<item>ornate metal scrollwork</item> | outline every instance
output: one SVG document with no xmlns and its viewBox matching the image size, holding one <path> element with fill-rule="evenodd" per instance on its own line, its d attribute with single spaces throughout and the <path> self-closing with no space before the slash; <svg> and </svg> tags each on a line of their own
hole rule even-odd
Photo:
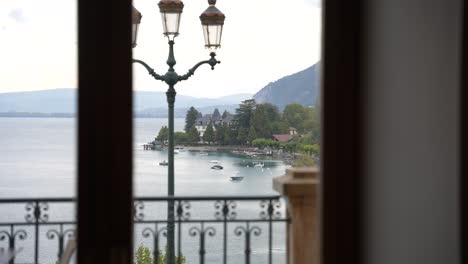
<svg viewBox="0 0 468 264">
<path fill-rule="evenodd" d="M 224 219 L 229 220 L 234 220 L 237 216 L 236 210 L 237 206 L 236 202 L 231 200 L 226 200 L 222 201 L 216 201 L 215 204 L 215 211 L 216 209 L 215 215 L 216 219 L 220 220 Z"/>
<path fill-rule="evenodd" d="M 204 236 L 207 234 L 212 237 L 216 235 L 216 231 L 213 227 L 209 227 L 205 228 L 202 224 L 202 226 L 203 227 L 199 228 L 195 226 L 190 228 L 189 231 L 189 235 L 193 237 L 198 236 L 196 235 Z"/>
<path fill-rule="evenodd" d="M 49 229 L 46 234 L 46 237 L 50 240 L 54 240 L 57 236 L 58 244 L 58 259 L 60 259 L 63 253 L 65 240 L 68 236 L 69 239 L 75 237 L 75 230 L 70 228 L 70 229 L 63 230 L 63 225 L 60 225 L 60 229 L 59 230 L 55 229 Z"/>
<path fill-rule="evenodd" d="M 235 227 L 234 232 L 236 236 L 241 236 L 243 233 L 245 236 L 245 262 L 246 264 L 250 264 L 251 244 L 251 235 L 258 236 L 260 236 L 262 232 L 260 228 L 256 226 L 250 227 L 249 222 L 247 222 L 246 227 L 241 226 Z"/>
<path fill-rule="evenodd" d="M 199 263 L 204 264 L 205 262 L 206 247 L 205 244 L 206 235 L 212 237 L 216 235 L 216 231 L 214 227 L 209 227 L 205 228 L 203 223 L 201 223 L 201 227 L 199 228 L 195 226 L 190 228 L 189 231 L 189 235 L 193 237 L 199 235 L 200 239 L 199 243 L 200 243 L 199 253 L 200 257 L 200 259 Z"/>
<path fill-rule="evenodd" d="M 153 256 L 155 263 L 158 263 L 158 257 L 160 254 L 159 239 L 162 234 L 165 238 L 167 235 L 167 227 L 159 228 L 157 223 L 155 223 L 155 225 L 154 229 L 149 227 L 143 229 L 142 232 L 142 236 L 146 238 L 153 237 Z"/>
<path fill-rule="evenodd" d="M 142 236 L 146 238 L 148 238 L 151 236 L 153 236 L 153 238 L 159 238 L 162 234 L 165 238 L 167 234 L 167 229 L 166 227 L 160 228 L 159 229 L 157 224 L 155 224 L 155 229 L 153 229 L 149 227 L 143 229 L 142 232 Z"/>
<path fill-rule="evenodd" d="M 191 215 L 190 211 L 191 206 L 189 201 L 179 200 L 177 203 L 176 212 L 178 221 L 179 220 L 185 221 L 190 219 Z"/>
<path fill-rule="evenodd" d="M 260 206 L 262 210 L 260 213 L 260 218 L 263 219 L 280 219 L 281 217 L 281 210 L 280 212 L 281 206 L 281 202 L 282 201 L 274 199 L 276 200 L 264 200 L 260 202 Z"/>
<path fill-rule="evenodd" d="M 240 236 L 243 234 L 247 235 L 245 236 L 252 234 L 255 236 L 260 236 L 262 232 L 260 228 L 256 226 L 251 227 L 247 226 L 247 228 L 242 226 L 239 226 L 235 228 L 234 232 L 236 236 Z"/>
<path fill-rule="evenodd" d="M 37 222 L 44 223 L 48 221 L 49 217 L 48 213 L 49 207 L 48 203 L 42 202 L 30 202 L 25 205 L 26 213 L 25 220 L 29 223 Z"/>
<path fill-rule="evenodd" d="M 135 201 L 133 205 L 133 209 L 134 221 L 140 221 L 144 220 L 144 212 L 143 212 L 145 207 L 143 202 L 139 201 Z"/>
<path fill-rule="evenodd" d="M 9 248 L 15 248 L 15 243 L 16 239 L 23 240 L 25 240 L 27 237 L 27 233 L 25 230 L 21 229 L 14 231 L 13 227 L 12 226 L 10 232 L 6 231 L 0 231 L 0 241 L 4 241 L 4 240 L 8 239 L 9 244 Z"/>
</svg>

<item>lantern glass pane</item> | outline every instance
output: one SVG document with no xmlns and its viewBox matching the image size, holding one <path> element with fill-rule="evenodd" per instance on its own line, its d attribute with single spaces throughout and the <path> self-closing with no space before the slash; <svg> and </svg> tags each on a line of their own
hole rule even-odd
<svg viewBox="0 0 468 264">
<path fill-rule="evenodd" d="M 179 32 L 180 18 L 180 13 L 171 13 L 167 12 L 165 13 L 161 13 L 161 15 L 163 26 L 164 35 L 169 36 L 177 36 Z"/>
<path fill-rule="evenodd" d="M 211 49 L 215 49 L 219 48 L 221 44 L 221 40 L 222 32 L 223 25 L 203 25 L 204 36 L 205 40 L 205 45 L 206 47 Z"/>
<path fill-rule="evenodd" d="M 138 28 L 139 24 L 132 24 L 132 47 L 135 47 L 137 44 L 137 40 Z"/>
</svg>

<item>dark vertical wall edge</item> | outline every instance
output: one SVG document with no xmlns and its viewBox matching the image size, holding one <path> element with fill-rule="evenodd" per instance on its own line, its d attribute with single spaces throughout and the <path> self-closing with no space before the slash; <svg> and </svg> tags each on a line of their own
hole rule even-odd
<svg viewBox="0 0 468 264">
<path fill-rule="evenodd" d="M 323 264 L 333 264 L 344 263 L 348 264 L 361 263 L 360 258 L 360 186 L 361 178 L 359 165 L 361 157 L 360 130 L 361 125 L 360 112 L 360 58 L 361 14 L 362 0 L 355 1 L 323 0 L 322 75 L 322 128 L 321 179 L 322 183 L 321 196 L 321 259 Z"/>
<path fill-rule="evenodd" d="M 132 83 L 131 52 L 131 0 L 120 1 L 104 0 L 99 1 L 87 0 L 78 0 L 79 79 L 78 162 L 78 263 L 133 263 L 132 250 L 133 235 L 132 230 Z"/>
<path fill-rule="evenodd" d="M 460 105 L 461 109 L 461 126 L 460 124 L 461 131 L 460 164 L 460 201 L 461 245 L 461 263 L 468 263 L 468 89 L 468 18 L 467 14 L 468 8 L 465 1 L 463 1 L 463 19 L 462 28 L 463 32 L 462 43 L 462 54 L 461 77 Z"/>
</svg>

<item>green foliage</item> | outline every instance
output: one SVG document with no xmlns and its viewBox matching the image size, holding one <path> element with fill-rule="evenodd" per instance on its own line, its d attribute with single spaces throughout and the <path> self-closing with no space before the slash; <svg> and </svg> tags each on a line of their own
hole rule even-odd
<svg viewBox="0 0 468 264">
<path fill-rule="evenodd" d="M 212 116 L 213 120 L 216 120 L 221 119 L 221 115 L 218 109 L 219 108 L 216 108 L 213 113 Z"/>
<path fill-rule="evenodd" d="M 202 113 L 200 113 L 192 106 L 187 112 L 185 120 L 185 125 L 184 129 L 187 134 L 190 131 L 191 127 L 195 125 L 196 120 L 199 116 Z"/>
<path fill-rule="evenodd" d="M 224 132 L 224 138 L 223 145 L 228 145 L 233 144 L 234 141 L 236 137 L 235 132 L 236 131 L 228 127 L 225 127 Z"/>
<path fill-rule="evenodd" d="M 287 122 L 283 121 L 274 121 L 276 122 L 272 122 L 271 125 L 272 134 L 285 134 L 289 133 L 289 126 Z"/>
<path fill-rule="evenodd" d="M 207 142 L 211 144 L 211 143 L 215 142 L 215 133 L 212 125 L 211 122 L 210 122 L 207 127 L 206 130 L 203 135 L 203 141 Z"/>
<path fill-rule="evenodd" d="M 222 115 L 222 117 L 223 119 L 227 117 L 229 114 L 230 113 L 226 110 L 225 110 Z"/>
<path fill-rule="evenodd" d="M 316 143 L 319 139 L 319 132 L 320 128 L 319 115 L 319 109 L 314 107 L 305 107 L 301 105 L 297 104 L 290 104 L 285 107 L 283 114 L 283 120 L 291 127 L 295 127 L 299 133 L 311 133 L 312 137 Z"/>
<path fill-rule="evenodd" d="M 136 264 L 152 264 L 153 258 L 152 260 L 150 249 L 141 245 L 140 245 L 137 250 L 136 255 Z"/>
<path fill-rule="evenodd" d="M 192 126 L 189 130 L 188 134 L 188 138 L 190 143 L 197 143 L 201 140 L 200 139 L 199 133 L 195 126 Z"/>
<path fill-rule="evenodd" d="M 136 254 L 135 255 L 136 259 L 136 263 L 134 264 L 152 264 L 153 260 L 150 249 L 141 245 L 140 245 L 137 250 Z M 158 257 L 158 263 L 163 264 L 167 264 L 167 246 L 163 254 L 158 254 L 157 259 Z M 181 257 L 175 256 L 175 263 L 180 264 L 185 264 L 186 260 L 185 256 L 182 255 Z"/>
<path fill-rule="evenodd" d="M 248 144 L 252 144 L 253 140 L 255 140 L 257 138 L 257 134 L 254 126 L 252 124 L 249 129 L 248 135 L 247 137 L 247 141 L 250 143 Z"/>
<path fill-rule="evenodd" d="M 166 248 L 164 254 L 159 254 L 158 257 L 158 263 L 162 264 L 166 264 L 168 263 L 167 258 L 167 253 L 168 249 L 166 245 Z M 182 255 L 180 258 L 180 260 L 178 256 L 175 256 L 174 260 L 176 261 L 173 263 L 180 264 L 184 264 L 186 263 L 186 259 L 185 256 Z"/>
<path fill-rule="evenodd" d="M 252 115 L 253 112 L 256 106 L 256 103 L 254 99 L 250 99 L 248 100 L 242 101 L 238 108 L 236 109 L 236 113 L 234 117 L 234 119 L 238 127 L 246 130 L 250 128 L 250 122 Z"/>
<path fill-rule="evenodd" d="M 237 136 L 237 141 L 242 145 L 244 145 L 246 143 L 248 136 L 246 129 L 245 129 L 241 127 L 242 128 L 239 128 Z"/>
<path fill-rule="evenodd" d="M 157 141 L 163 142 L 167 142 L 169 138 L 169 130 L 167 126 L 163 126 L 160 130 L 157 137 L 156 138 Z"/>
<path fill-rule="evenodd" d="M 175 132 L 174 139 L 175 140 L 175 144 L 185 144 L 190 143 L 189 135 L 187 133 L 183 132 Z"/>
<path fill-rule="evenodd" d="M 301 155 L 292 166 L 295 167 L 312 167 L 316 165 L 315 161 L 314 161 L 310 155 Z"/>
<path fill-rule="evenodd" d="M 251 122 L 251 127 L 254 126 L 257 136 L 263 138 L 269 138 L 272 136 L 272 132 L 271 123 L 279 119 L 279 114 L 276 109 L 269 104 L 258 104 L 252 115 Z"/>
<path fill-rule="evenodd" d="M 221 145 L 224 145 L 225 133 L 225 129 L 226 129 L 225 125 L 218 125 L 216 126 L 215 137 L 215 142 L 216 142 Z"/>
<path fill-rule="evenodd" d="M 271 139 L 259 138 L 254 140 L 253 139 L 252 145 L 256 147 L 261 148 L 269 147 L 273 149 L 279 149 L 280 147 L 280 142 Z"/>
</svg>

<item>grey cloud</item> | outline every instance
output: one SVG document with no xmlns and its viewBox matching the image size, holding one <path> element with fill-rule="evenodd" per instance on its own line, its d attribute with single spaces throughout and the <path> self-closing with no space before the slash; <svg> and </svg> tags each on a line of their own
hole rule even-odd
<svg viewBox="0 0 468 264">
<path fill-rule="evenodd" d="M 26 20 L 24 16 L 23 9 L 19 8 L 16 8 L 9 12 L 8 17 L 14 20 L 15 22 L 20 23 L 24 23 Z"/>
</svg>

